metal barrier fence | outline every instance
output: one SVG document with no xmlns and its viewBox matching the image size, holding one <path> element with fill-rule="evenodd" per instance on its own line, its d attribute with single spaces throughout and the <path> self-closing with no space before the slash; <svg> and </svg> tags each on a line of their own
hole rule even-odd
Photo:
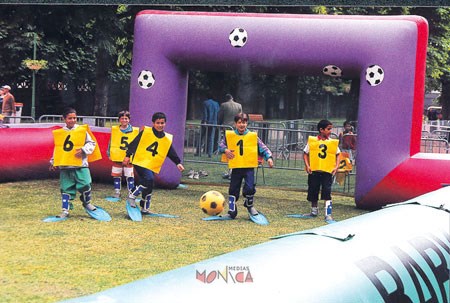
<svg viewBox="0 0 450 303">
<path fill-rule="evenodd" d="M 421 144 L 420 151 L 424 153 L 449 153 L 449 144 L 447 140 L 448 139 L 440 138 L 426 137 L 422 137 L 421 140 Z"/>
<path fill-rule="evenodd" d="M 258 136 L 267 146 L 272 152 L 275 164 L 274 169 L 278 173 L 273 173 L 274 177 L 269 184 L 276 185 L 280 183 L 288 187 L 293 187 L 303 189 L 307 189 L 307 173 L 305 172 L 303 158 L 303 150 L 307 142 L 309 136 L 314 136 L 318 134 L 316 130 L 293 129 L 268 127 L 250 126 L 250 130 L 257 132 Z M 221 167 L 223 172 L 227 170 L 226 163 L 221 162 L 221 156 L 218 152 L 217 147 L 218 143 L 223 136 L 225 130 L 231 130 L 232 127 L 219 125 L 192 123 L 187 121 L 185 131 L 184 154 L 185 168 L 208 167 L 217 171 L 217 167 Z M 337 184 L 333 185 L 333 191 L 347 193 L 354 193 L 355 173 L 348 174 L 348 172 L 345 177 L 344 184 Z M 260 171 L 265 185 L 266 183 L 267 175 L 264 171 L 264 167 L 260 165 L 257 170 L 257 176 Z M 208 150 L 209 138 L 212 133 L 219 134 L 214 137 L 212 145 L 214 149 Z M 332 134 L 333 138 L 337 138 L 337 134 Z M 288 181 L 279 179 L 290 179 Z"/>
</svg>

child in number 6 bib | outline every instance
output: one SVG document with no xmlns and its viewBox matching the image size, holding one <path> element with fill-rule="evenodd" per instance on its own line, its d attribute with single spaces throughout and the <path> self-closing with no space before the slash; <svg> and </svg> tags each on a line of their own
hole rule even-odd
<svg viewBox="0 0 450 303">
<path fill-rule="evenodd" d="M 242 192 L 244 199 L 244 205 L 247 209 L 251 218 L 259 214 L 254 205 L 254 195 L 256 192 L 254 181 L 254 170 L 258 165 L 258 155 L 261 155 L 267 162 L 271 169 L 273 166 L 272 154 L 268 147 L 262 142 L 255 132 L 251 132 L 247 128 L 249 118 L 246 113 L 241 113 L 234 116 L 235 126 L 235 130 L 230 131 L 226 131 L 225 136 L 221 141 L 219 145 L 219 152 L 223 153 L 222 159 L 228 162 L 229 169 L 232 169 L 229 190 L 229 210 L 227 216 L 233 219 L 237 216 L 237 208 L 236 203 L 238 200 L 243 179 L 244 183 Z"/>
<path fill-rule="evenodd" d="M 99 214 L 100 212 L 91 202 L 91 185 L 92 181 L 88 163 L 101 159 L 101 155 L 100 150 L 94 136 L 87 125 L 77 125 L 77 116 L 76 111 L 72 108 L 67 108 L 63 113 L 63 118 L 66 125 L 62 128 L 53 131 L 54 141 L 55 144 L 53 156 L 50 162 L 50 170 L 52 171 L 59 167 L 60 171 L 60 187 L 62 203 L 62 213 L 55 218 L 66 219 L 69 215 L 69 211 L 73 206 L 71 201 L 75 198 L 77 191 L 81 193 L 80 198 L 84 207 L 90 215 L 95 217 L 96 210 Z"/>
</svg>

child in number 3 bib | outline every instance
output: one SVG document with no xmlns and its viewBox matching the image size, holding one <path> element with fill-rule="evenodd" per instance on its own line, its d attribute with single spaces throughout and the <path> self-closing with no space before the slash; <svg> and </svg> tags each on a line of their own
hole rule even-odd
<svg viewBox="0 0 450 303">
<path fill-rule="evenodd" d="M 330 139 L 333 124 L 327 120 L 320 120 L 317 127 L 319 133 L 318 136 L 309 136 L 307 144 L 304 149 L 304 153 L 303 157 L 306 170 L 308 174 L 308 192 L 307 199 L 311 204 L 311 213 L 304 216 L 316 217 L 318 214 L 318 206 L 319 192 L 321 192 L 321 200 L 324 200 L 324 204 L 325 212 L 324 216 L 326 222 L 333 223 L 332 212 L 331 190 L 333 178 L 337 171 L 339 164 L 339 157 L 340 151 L 338 145 L 340 140 Z"/>
</svg>

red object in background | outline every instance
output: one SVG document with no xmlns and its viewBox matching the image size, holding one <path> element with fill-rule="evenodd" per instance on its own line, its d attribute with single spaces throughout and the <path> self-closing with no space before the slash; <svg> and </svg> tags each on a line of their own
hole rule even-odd
<svg viewBox="0 0 450 303">
<path fill-rule="evenodd" d="M 0 161 L 1 165 L 0 172 L 0 182 L 16 181 L 30 179 L 35 179 L 54 178 L 59 177 L 58 171 L 52 172 L 49 171 L 50 162 L 53 152 L 54 144 L 52 131 L 61 126 L 52 126 L 54 127 L 18 128 L 4 128 L 0 129 L 0 140 L 1 144 Z M 90 163 L 91 173 L 94 181 L 111 181 L 110 173 L 111 169 L 111 162 L 106 155 L 106 151 L 110 136 L 110 128 L 105 128 L 91 127 L 93 132 L 101 149 L 102 159 L 94 162 Z"/>
</svg>

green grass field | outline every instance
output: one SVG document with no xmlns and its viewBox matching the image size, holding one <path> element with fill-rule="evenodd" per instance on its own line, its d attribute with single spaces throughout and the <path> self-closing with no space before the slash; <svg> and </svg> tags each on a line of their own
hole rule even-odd
<svg viewBox="0 0 450 303">
<path fill-rule="evenodd" d="M 267 241 L 272 236 L 318 227 L 326 224 L 321 218 L 305 220 L 285 218 L 285 214 L 308 212 L 309 206 L 304 192 L 266 186 L 258 187 L 255 200 L 256 207 L 266 214 L 270 222 L 269 226 L 258 226 L 250 221 L 240 199 L 238 219 L 219 223 L 202 221 L 203 214 L 198 206 L 200 196 L 206 191 L 214 189 L 226 194 L 229 186 L 225 180 L 222 185 L 194 184 L 199 181 L 190 181 L 187 189 L 168 190 L 156 189 L 153 196 L 152 211 L 180 215 L 179 219 L 155 218 L 144 218 L 143 222 L 133 222 L 127 218 L 124 201 L 115 204 L 102 199 L 112 193 L 112 185 L 93 183 L 93 202 L 107 210 L 114 219 L 110 222 L 99 222 L 88 217 L 81 205 L 81 201 L 76 201 L 70 217 L 67 221 L 55 223 L 43 223 L 42 218 L 60 213 L 60 200 L 58 180 L 38 180 L 1 184 L 0 219 L 0 302 L 52 302 L 89 294 L 190 264 L 219 255 Z M 353 197 L 334 195 L 333 204 L 335 220 L 341 220 L 367 213 L 354 207 Z M 183 176 L 183 182 L 189 181 Z"/>
</svg>

